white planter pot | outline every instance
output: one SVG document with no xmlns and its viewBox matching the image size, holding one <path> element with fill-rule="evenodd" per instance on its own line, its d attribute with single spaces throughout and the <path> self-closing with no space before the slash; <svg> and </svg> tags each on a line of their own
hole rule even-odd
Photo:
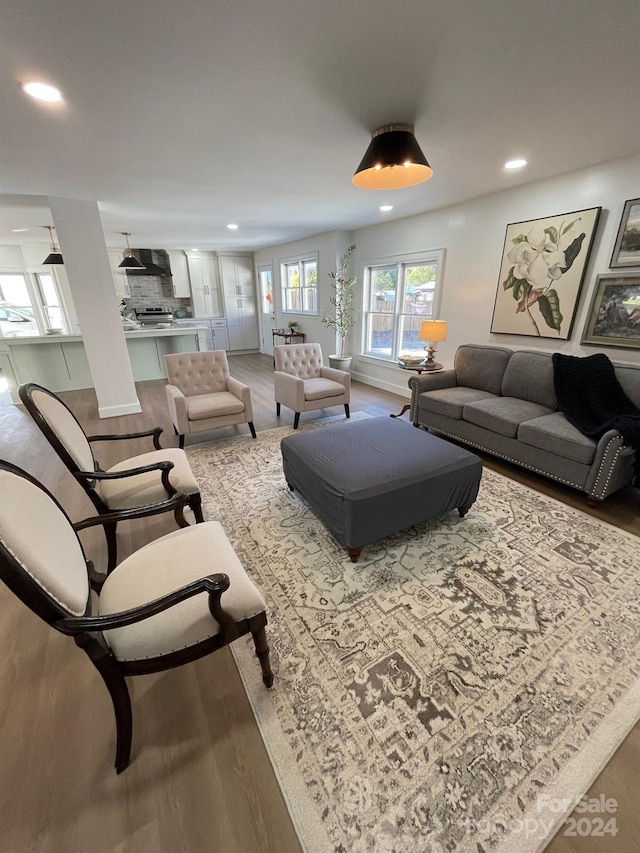
<svg viewBox="0 0 640 853">
<path fill-rule="evenodd" d="M 351 367 L 352 356 L 342 357 L 338 355 L 329 355 L 329 363 L 330 367 L 338 369 L 349 372 Z"/>
</svg>

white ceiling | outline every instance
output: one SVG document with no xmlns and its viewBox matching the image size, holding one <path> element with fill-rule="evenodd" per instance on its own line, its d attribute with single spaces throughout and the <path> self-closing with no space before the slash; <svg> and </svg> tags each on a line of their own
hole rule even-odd
<svg viewBox="0 0 640 853">
<path fill-rule="evenodd" d="M 40 226 L 52 222 L 43 196 L 57 196 L 98 200 L 108 245 L 120 246 L 119 231 L 132 231 L 132 245 L 161 248 L 252 249 L 328 230 L 355 228 L 380 221 L 379 204 L 394 204 L 394 219 L 640 152 L 640 2 L 633 0 L 232 0 L 4 0 L 0 17 L 0 243 L 47 239 Z M 396 191 L 371 191 L 354 188 L 349 181 L 377 126 L 410 122 L 435 174 L 430 182 Z M 37 77 L 63 90 L 64 107 L 43 107 L 24 95 L 18 83 Z M 529 159 L 528 169 L 506 174 L 503 161 L 516 155 Z M 240 224 L 237 233 L 225 229 L 228 221 Z M 11 228 L 36 228 L 16 235 Z"/>
</svg>

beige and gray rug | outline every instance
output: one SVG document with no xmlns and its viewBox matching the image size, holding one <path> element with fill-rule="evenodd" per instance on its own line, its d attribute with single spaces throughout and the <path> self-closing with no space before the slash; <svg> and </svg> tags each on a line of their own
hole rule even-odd
<svg viewBox="0 0 640 853">
<path fill-rule="evenodd" d="M 389 853 L 508 850 L 512 853 L 542 849 L 565 814 L 544 807 L 550 797 L 575 798 L 585 791 L 640 714 L 640 559 L 638 539 L 485 469 L 478 501 L 463 520 L 455 512 L 366 546 L 354 565 L 296 493 L 290 492 L 282 475 L 279 441 L 293 430 L 284 428 L 189 448 L 187 453 L 203 490 L 205 517 L 219 519 L 268 604 L 268 634 L 276 678 L 273 691 L 264 690 L 251 645 L 243 639 L 234 644 L 235 657 L 304 849 L 313 853 Z M 334 418 L 301 427 L 349 429 L 350 423 Z"/>
</svg>

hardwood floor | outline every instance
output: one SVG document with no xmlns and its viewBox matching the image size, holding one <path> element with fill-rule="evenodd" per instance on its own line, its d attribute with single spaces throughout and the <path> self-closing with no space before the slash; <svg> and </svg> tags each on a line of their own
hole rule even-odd
<svg viewBox="0 0 640 853">
<path fill-rule="evenodd" d="M 4 586 L 0 585 L 2 652 L 0 659 L 0 850 L 10 853 L 148 853 L 208 853 L 213 850 L 228 853 L 296 853 L 301 850 L 230 652 L 226 648 L 205 659 L 165 673 L 128 679 L 132 695 L 134 730 L 131 766 L 119 777 L 113 772 L 114 726 L 110 702 L 102 682 L 82 651 L 31 614 Z M 616 838 L 565 838 L 561 830 L 547 849 L 553 853 L 636 850 L 640 829 L 637 770 L 640 759 L 640 728 L 636 725 L 593 785 L 588 796 L 603 794 L 618 801 Z M 74 520 L 93 514 L 91 504 L 52 451 L 23 408 L 12 406 L 6 393 L 0 395 L 0 457 L 17 463 L 42 480 L 54 492 Z M 142 414 L 100 421 L 93 390 L 61 394 L 90 433 L 134 431 L 158 425 L 164 427 L 163 444 L 177 445 L 166 409 L 163 380 L 137 384 Z M 582 496 L 486 456 L 486 465 L 612 524 L 640 536 L 640 492 L 628 488 L 597 509 L 588 508 Z M 281 418 L 276 418 L 270 356 L 229 356 L 232 374 L 251 385 L 257 431 L 292 423 L 293 413 L 283 408 Z M 404 398 L 355 382 L 350 410 L 385 416 L 400 411 Z M 168 518 L 124 525 L 118 539 L 120 558 L 175 526 Z M 104 465 L 150 448 L 141 440 L 122 447 L 97 446 L 97 454 Z M 99 531 L 83 532 L 84 546 L 99 567 L 106 565 L 106 550 Z M 244 425 L 186 438 L 186 446 L 238 434 L 249 429 Z M 330 410 L 303 414 L 302 421 L 335 413 Z"/>
</svg>

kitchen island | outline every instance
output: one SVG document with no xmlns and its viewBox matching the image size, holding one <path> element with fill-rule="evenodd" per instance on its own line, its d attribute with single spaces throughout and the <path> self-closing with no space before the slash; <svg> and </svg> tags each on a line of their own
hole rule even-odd
<svg viewBox="0 0 640 853">
<path fill-rule="evenodd" d="M 17 391 L 19 386 L 27 382 L 35 382 L 55 392 L 94 387 L 86 355 L 82 335 L 53 334 L 44 336 L 0 337 L 0 371 L 7 380 L 13 403 L 20 403 Z M 134 381 L 166 378 L 164 355 L 169 353 L 190 352 L 206 349 L 206 329 L 195 322 L 193 326 L 182 325 L 169 328 L 142 328 L 124 332 L 133 374 Z"/>
</svg>

